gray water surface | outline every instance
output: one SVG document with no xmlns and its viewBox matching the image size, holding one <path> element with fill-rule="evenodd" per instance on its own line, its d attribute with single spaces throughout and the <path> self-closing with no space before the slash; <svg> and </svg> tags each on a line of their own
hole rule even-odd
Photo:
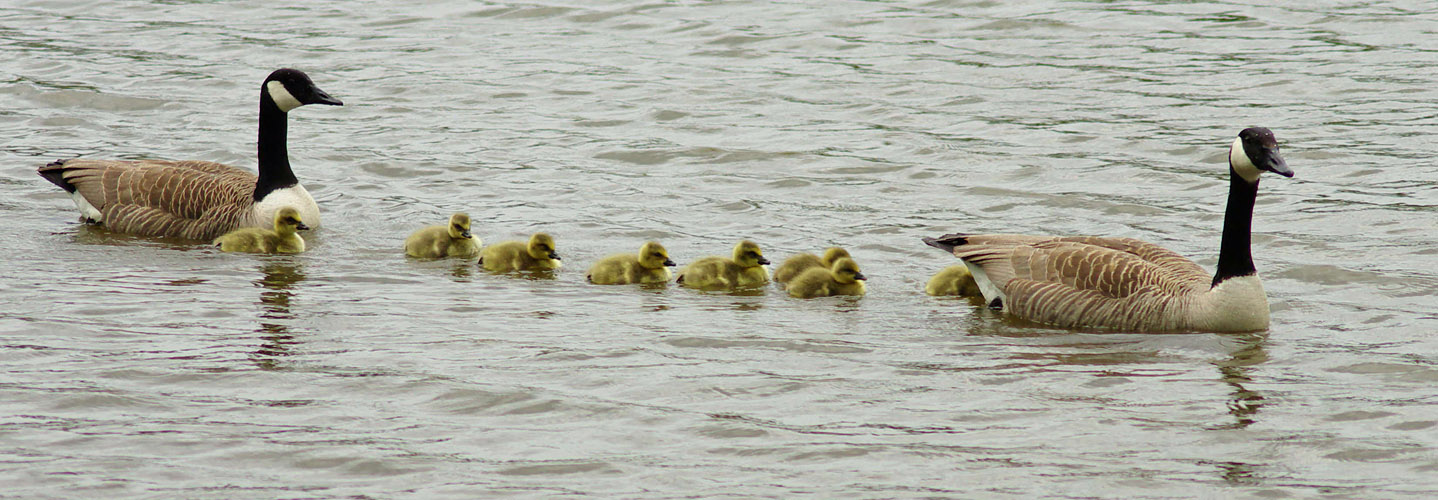
<svg viewBox="0 0 1438 500">
<path fill-rule="evenodd" d="M 0 10 L 0 480 L 5 498 L 475 498 L 485 497 L 830 498 L 1426 498 L 1438 489 L 1438 77 L 1438 14 L 1429 1 L 1286 2 L 1283 7 L 1217 2 L 519 2 L 429 1 L 186 2 L 17 0 Z M 1147 239 L 1214 266 L 1227 186 L 1225 148 L 1240 128 L 1272 127 L 1298 177 L 1264 179 L 1254 222 L 1254 254 L 1273 307 L 1272 329 L 1251 335 L 1146 335 L 1060 331 L 1009 321 L 969 301 L 924 296 L 923 281 L 954 260 L 918 240 L 952 231 L 1114 235 Z M 290 114 L 290 160 L 326 215 L 301 256 L 228 255 L 188 242 L 129 237 L 78 224 L 70 199 L 33 171 L 61 157 L 203 159 L 253 168 L 258 84 L 271 69 L 300 67 L 345 107 L 304 107 Z M 777 291 L 745 295 L 585 284 L 584 271 L 593 260 L 658 238 L 679 263 L 726 251 L 741 237 L 761 242 L 770 258 L 846 245 L 871 279 L 868 297 L 794 300 Z M 467 210 L 486 243 L 550 231 L 569 266 L 552 277 L 492 276 L 463 263 L 407 261 L 400 248 L 405 234 Z"/>
</svg>

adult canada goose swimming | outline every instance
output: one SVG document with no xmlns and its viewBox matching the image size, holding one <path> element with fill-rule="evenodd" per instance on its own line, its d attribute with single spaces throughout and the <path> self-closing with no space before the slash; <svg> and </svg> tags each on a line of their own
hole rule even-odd
<svg viewBox="0 0 1438 500">
<path fill-rule="evenodd" d="M 637 254 L 631 253 L 611 255 L 595 263 L 591 268 L 587 277 L 592 284 L 666 283 L 671 275 L 670 267 L 676 265 L 669 257 L 665 248 L 657 242 L 651 241 L 643 244 Z"/>
<path fill-rule="evenodd" d="M 296 231 L 309 229 L 303 222 L 297 209 L 287 206 L 277 211 L 273 221 L 273 229 L 248 227 L 234 230 L 216 238 L 213 242 L 221 251 L 230 252 L 273 253 L 299 253 L 305 251 L 306 247 L 304 241 Z"/>
<path fill-rule="evenodd" d="M 261 227 L 268 223 L 282 206 L 294 206 L 311 227 L 319 227 L 319 211 L 312 197 L 294 176 L 288 160 L 286 142 L 287 112 L 305 104 L 342 105 L 341 101 L 330 96 L 315 86 L 302 71 L 291 69 L 279 69 L 270 74 L 261 86 L 259 111 L 258 176 L 240 168 L 214 162 L 146 160 L 132 161 L 73 159 L 56 161 L 38 169 L 40 175 L 70 193 L 85 221 L 104 225 L 114 231 L 151 236 L 165 236 L 192 239 L 211 239 L 239 227 Z"/>
<path fill-rule="evenodd" d="M 478 264 L 490 272 L 501 272 L 531 270 L 553 270 L 562 267 L 562 262 L 556 251 L 554 238 L 546 233 L 534 233 L 527 242 L 515 241 L 508 241 L 484 247 Z"/>
<path fill-rule="evenodd" d="M 751 287 L 763 285 L 768 282 L 768 271 L 763 266 L 770 263 L 763 255 L 758 244 L 748 240 L 742 240 L 734 247 L 731 258 L 716 256 L 702 258 L 687 265 L 675 281 L 689 288 L 708 289 L 730 289 L 738 287 Z"/>
<path fill-rule="evenodd" d="M 773 280 L 780 283 L 786 283 L 808 269 L 813 268 L 829 269 L 838 258 L 851 257 L 845 249 L 838 247 L 829 247 L 824 253 L 822 257 L 807 252 L 797 254 L 786 259 L 774 273 Z"/>
<path fill-rule="evenodd" d="M 1243 130 L 1229 148 L 1230 187 L 1216 272 L 1211 277 L 1192 261 L 1159 246 L 1129 238 L 1029 236 L 993 234 L 977 235 L 955 234 L 923 239 L 927 244 L 953 253 L 968 266 L 989 306 L 1001 309 L 1014 316 L 1056 326 L 1108 328 L 1142 332 L 1174 332 L 1187 331 L 1228 332 L 1264 330 L 1269 326 L 1269 305 L 1252 261 L 1250 245 L 1252 216 L 1261 172 L 1267 171 L 1291 178 L 1293 174 L 1282 157 L 1273 134 L 1266 128 L 1255 127 Z"/>
<path fill-rule="evenodd" d="M 831 268 L 814 267 L 807 269 L 788 283 L 786 289 L 790 296 L 798 298 L 811 298 L 841 295 L 862 296 L 866 293 L 865 278 L 856 262 L 847 257 L 841 257 L 834 262 Z"/>
<path fill-rule="evenodd" d="M 441 258 L 445 257 L 466 258 L 474 258 L 480 254 L 481 240 L 472 236 L 470 217 L 464 213 L 455 213 L 450 218 L 448 224 L 425 227 L 412 233 L 405 241 L 404 248 L 408 256 L 420 258 Z"/>
</svg>

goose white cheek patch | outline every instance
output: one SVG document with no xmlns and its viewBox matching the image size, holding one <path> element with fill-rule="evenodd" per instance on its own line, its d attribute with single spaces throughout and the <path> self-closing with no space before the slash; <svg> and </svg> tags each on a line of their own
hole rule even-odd
<svg viewBox="0 0 1438 500">
<path fill-rule="evenodd" d="M 269 81 L 266 85 L 266 89 L 271 98 L 281 111 L 287 112 L 302 105 L 285 87 L 280 81 Z"/>
<path fill-rule="evenodd" d="M 1260 172 L 1248 157 L 1244 149 L 1242 138 L 1235 138 L 1230 150 L 1230 163 L 1235 172 L 1250 182 L 1254 182 L 1259 178 Z"/>
</svg>

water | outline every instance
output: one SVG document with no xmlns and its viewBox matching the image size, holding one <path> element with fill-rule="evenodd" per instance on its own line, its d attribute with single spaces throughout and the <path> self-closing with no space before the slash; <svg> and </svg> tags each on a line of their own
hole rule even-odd
<svg viewBox="0 0 1438 500">
<path fill-rule="evenodd" d="M 735 497 L 1422 498 L 1438 490 L 1438 313 L 1438 171 L 1436 167 L 1438 18 L 1427 2 L 1313 2 L 1287 7 L 1201 2 L 666 2 L 525 3 L 338 1 L 292 3 L 19 1 L 0 8 L 0 235 L 5 264 L 0 272 L 0 483 L 13 498 Z M 1213 266 L 1226 188 L 1224 148 L 1241 127 L 1272 127 L 1297 178 L 1264 180 L 1255 221 L 1255 259 L 1271 295 L 1273 329 L 1250 335 L 1145 335 L 1076 333 L 1009 322 L 967 301 L 923 296 L 927 275 L 953 262 L 918 239 L 957 230 L 1130 236 L 1159 243 Z M 272 68 L 299 66 L 346 107 L 304 107 L 291 115 L 290 159 L 326 214 L 302 256 L 231 256 L 182 242 L 127 237 L 77 225 L 69 198 L 34 174 L 35 166 L 62 157 L 205 159 L 253 167 L 257 85 Z M 587 263 L 658 238 L 681 264 L 754 238 L 773 259 L 834 244 L 848 246 L 871 279 L 869 297 L 798 301 L 774 291 L 744 296 L 584 284 Z M 462 209 L 475 216 L 475 233 L 490 243 L 550 231 L 569 266 L 551 279 L 488 275 L 464 265 L 403 259 L 402 237 Z"/>
</svg>

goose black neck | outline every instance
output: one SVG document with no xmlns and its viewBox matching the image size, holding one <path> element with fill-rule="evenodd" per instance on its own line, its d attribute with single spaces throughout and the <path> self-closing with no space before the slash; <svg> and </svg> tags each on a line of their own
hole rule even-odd
<svg viewBox="0 0 1438 500">
<path fill-rule="evenodd" d="M 1236 173 L 1231 166 L 1230 171 L 1230 187 L 1225 216 L 1218 264 L 1212 286 L 1216 286 L 1223 281 L 1229 278 L 1252 275 L 1256 273 L 1251 254 L 1251 232 L 1252 216 L 1258 188 L 1257 180 L 1251 183 Z"/>
<path fill-rule="evenodd" d="M 260 102 L 258 145 L 258 178 L 253 196 L 256 203 L 275 190 L 296 185 L 298 181 L 292 172 L 287 153 L 287 114 L 279 108 L 262 87 Z"/>
</svg>

